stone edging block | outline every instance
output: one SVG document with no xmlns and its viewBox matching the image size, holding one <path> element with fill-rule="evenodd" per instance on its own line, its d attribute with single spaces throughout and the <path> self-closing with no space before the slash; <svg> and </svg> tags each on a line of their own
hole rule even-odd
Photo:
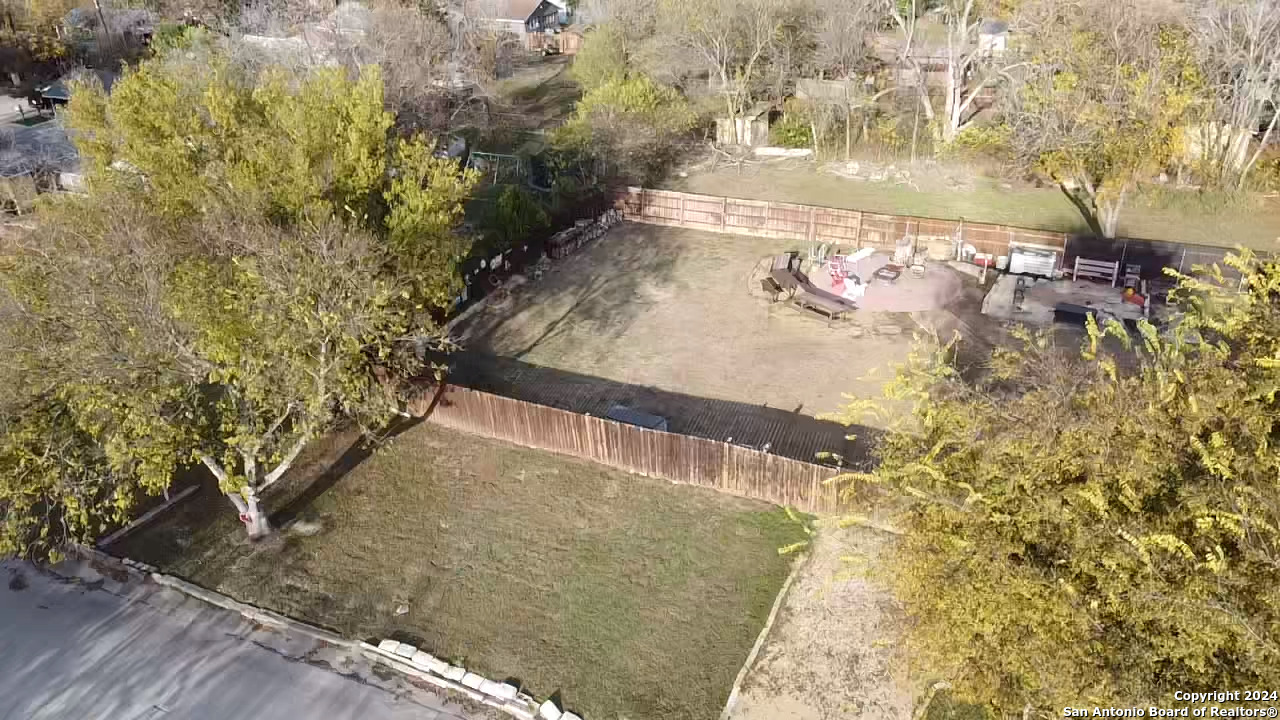
<svg viewBox="0 0 1280 720">
<path fill-rule="evenodd" d="M 493 681 L 446 662 L 410 644 L 388 639 L 381 640 L 376 646 L 363 642 L 348 640 L 330 632 L 274 612 L 244 603 L 173 576 L 160 573 L 152 566 L 125 558 L 119 558 L 92 547 L 72 545 L 69 549 L 87 560 L 106 564 L 130 572 L 137 580 L 148 580 L 210 604 L 236 613 L 247 619 L 262 625 L 301 634 L 331 645 L 360 651 L 364 656 L 441 688 L 460 693 L 475 701 L 497 708 L 520 720 L 582 720 L 577 715 L 560 711 L 549 699 L 538 706 L 536 700 L 512 685 Z"/>
<path fill-rule="evenodd" d="M 497 708 L 520 720 L 582 720 L 578 715 L 561 711 L 550 699 L 538 705 L 536 700 L 511 684 L 494 681 L 460 667 L 451 665 L 413 646 L 390 639 L 383 639 L 375 646 L 361 641 L 359 648 L 366 657 L 443 688 L 459 692 L 486 705 Z"/>
</svg>

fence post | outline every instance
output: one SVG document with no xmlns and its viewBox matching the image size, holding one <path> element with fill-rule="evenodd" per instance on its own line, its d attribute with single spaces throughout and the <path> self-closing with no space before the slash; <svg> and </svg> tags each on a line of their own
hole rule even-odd
<svg viewBox="0 0 1280 720">
<path fill-rule="evenodd" d="M 1183 272 L 1183 265 L 1185 261 L 1186 249 L 1184 245 L 1182 252 L 1179 263 L 1178 270 L 1180 274 Z"/>
<path fill-rule="evenodd" d="M 765 209 L 766 209 L 764 225 L 764 230 L 767 232 L 771 232 L 770 227 L 771 215 L 772 203 L 766 200 Z"/>
<path fill-rule="evenodd" d="M 720 229 L 720 233 L 725 233 L 727 221 L 727 205 L 728 197 L 722 197 L 722 205 Z"/>
<path fill-rule="evenodd" d="M 680 195 L 679 218 L 678 222 L 682 226 L 686 224 L 686 197 L 683 193 Z"/>
<path fill-rule="evenodd" d="M 723 441 L 719 443 L 721 450 L 721 464 L 719 476 L 717 483 L 717 487 L 724 487 L 728 484 L 727 480 L 732 475 L 730 468 L 732 460 L 731 456 L 732 444 Z"/>
<path fill-rule="evenodd" d="M 861 249 L 862 246 L 861 233 L 863 221 L 863 211 L 856 211 L 857 215 L 856 220 L 854 236 L 854 243 L 855 249 Z"/>
<path fill-rule="evenodd" d="M 817 208 L 811 206 L 809 209 L 809 221 L 807 235 L 807 241 L 811 244 L 816 242 L 816 220 Z"/>
<path fill-rule="evenodd" d="M 955 260 L 958 262 L 963 260 L 964 234 L 964 218 L 960 217 L 957 235 L 956 254 Z"/>
</svg>

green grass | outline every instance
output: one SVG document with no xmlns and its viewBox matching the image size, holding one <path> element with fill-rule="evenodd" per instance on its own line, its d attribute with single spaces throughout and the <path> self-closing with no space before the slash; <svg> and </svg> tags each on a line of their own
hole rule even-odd
<svg viewBox="0 0 1280 720">
<path fill-rule="evenodd" d="M 1088 227 L 1081 215 L 1059 190 L 1020 185 L 1004 188 L 998 180 L 981 177 L 969 178 L 963 189 L 952 189 L 939 179 L 912 175 L 917 188 L 904 184 L 851 180 L 819 172 L 811 165 L 792 167 L 777 165 L 754 165 L 743 170 L 725 169 L 671 179 L 662 187 L 689 192 L 945 219 L 957 219 L 1071 233 L 1087 233 Z M 1255 197 L 1216 203 L 1195 192 L 1162 191 L 1147 199 L 1135 199 L 1122 212 L 1118 236 L 1230 247 L 1240 244 L 1259 249 L 1276 249 L 1280 233 L 1280 199 Z"/>
<path fill-rule="evenodd" d="M 539 698 L 558 692 L 565 705 L 588 718 L 712 718 L 719 711 L 790 567 L 776 549 L 799 539 L 802 531 L 777 508 L 700 489 L 633 476 L 582 462 L 420 424 L 368 458 L 312 503 L 302 518 L 322 526 L 315 536 L 286 533 L 283 539 L 254 547 L 246 543 L 225 499 L 207 497 L 115 549 L 241 599 L 364 638 L 398 637 L 494 679 L 517 679 Z M 333 440 L 301 468 L 312 473 L 342 451 L 343 441 Z M 400 603 L 408 605 L 408 614 L 394 615 Z"/>
<path fill-rule="evenodd" d="M 572 112 L 583 91 L 572 76 L 570 58 L 561 56 L 548 58 L 530 58 L 509 77 L 494 83 L 490 88 L 490 93 L 497 101 L 498 125 L 506 127 L 493 129 L 482 141 L 479 149 L 491 152 L 512 152 L 533 136 L 527 132 L 550 130 L 560 125 Z"/>
<path fill-rule="evenodd" d="M 926 720 L 997 720 L 986 706 L 960 702 L 952 697 L 950 692 L 944 690 L 937 693 L 930 703 L 926 716 Z"/>
</svg>

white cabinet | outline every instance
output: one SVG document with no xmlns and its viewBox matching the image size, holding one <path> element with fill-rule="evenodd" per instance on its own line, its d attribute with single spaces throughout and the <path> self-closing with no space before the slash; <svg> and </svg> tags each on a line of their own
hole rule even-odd
<svg viewBox="0 0 1280 720">
<path fill-rule="evenodd" d="M 1057 267 L 1058 254 L 1054 251 L 1020 246 L 1011 246 L 1010 250 L 1008 271 L 1013 274 L 1031 275 L 1052 278 Z"/>
</svg>

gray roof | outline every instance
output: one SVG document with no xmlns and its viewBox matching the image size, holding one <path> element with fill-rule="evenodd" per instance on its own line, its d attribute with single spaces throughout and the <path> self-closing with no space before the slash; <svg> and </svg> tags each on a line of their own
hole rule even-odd
<svg viewBox="0 0 1280 720">
<path fill-rule="evenodd" d="M 36 89 L 46 98 L 65 101 L 70 101 L 70 82 L 82 73 L 91 72 L 97 76 L 105 91 L 109 93 L 118 75 L 113 71 L 97 69 L 99 70 L 78 70 L 64 75 L 48 85 Z"/>
<path fill-rule="evenodd" d="M 30 126 L 15 124 L 5 127 L 3 131 L 11 137 L 7 150 L 0 151 L 0 178 L 6 178 L 27 175 L 42 169 L 68 173 L 79 167 L 79 158 L 62 125 L 61 119 L 53 119 Z"/>
<path fill-rule="evenodd" d="M 1010 25 L 1007 21 L 996 19 L 984 21 L 980 27 L 980 34 L 987 35 L 997 35 L 1009 32 Z"/>
<path fill-rule="evenodd" d="M 501 0 L 493 10 L 491 19 L 526 21 L 541 4 L 541 0 Z"/>
</svg>

